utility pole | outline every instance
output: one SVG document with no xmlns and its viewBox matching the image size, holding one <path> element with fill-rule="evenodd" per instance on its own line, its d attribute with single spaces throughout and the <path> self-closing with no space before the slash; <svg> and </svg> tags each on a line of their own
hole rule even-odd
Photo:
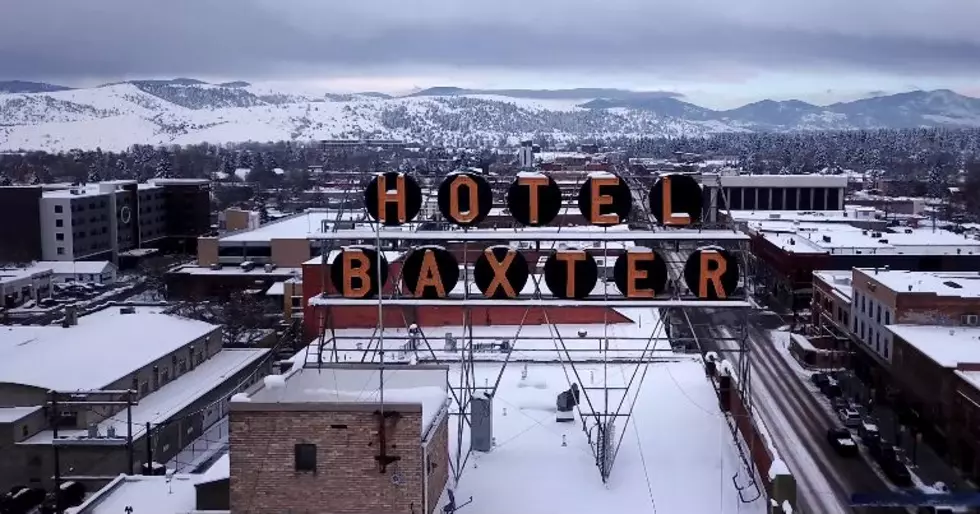
<svg viewBox="0 0 980 514">
<path fill-rule="evenodd" d="M 48 407 L 50 411 L 50 422 L 52 430 L 52 441 L 55 495 L 59 494 L 63 479 L 60 462 L 60 447 L 67 442 L 59 440 L 59 424 L 61 420 L 61 410 L 68 408 L 89 409 L 97 407 L 120 408 L 126 408 L 127 426 L 127 432 L 124 441 L 128 454 L 129 469 L 124 472 L 131 475 L 134 464 L 132 423 L 132 407 L 138 404 L 135 398 L 136 391 L 128 389 L 122 390 L 62 391 L 49 390 Z M 56 501 L 58 513 L 62 512 L 60 498 Z M 110 433 L 102 434 L 107 436 L 114 432 L 115 428 L 110 426 Z"/>
<path fill-rule="evenodd" d="M 151 437 L 151 425 L 149 421 L 145 425 L 145 439 L 147 459 L 145 465 L 144 463 L 143 475 L 148 475 L 152 474 L 153 451 Z"/>
</svg>

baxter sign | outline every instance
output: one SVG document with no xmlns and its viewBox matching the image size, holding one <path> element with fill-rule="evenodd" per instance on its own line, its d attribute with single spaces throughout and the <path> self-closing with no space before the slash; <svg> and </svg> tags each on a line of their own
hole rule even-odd
<svg viewBox="0 0 980 514">
<path fill-rule="evenodd" d="M 431 299 L 446 298 L 460 280 L 459 264 L 451 252 L 437 245 L 412 248 L 403 264 L 401 275 L 405 292 L 413 297 Z M 411 176 L 395 172 L 376 175 L 365 192 L 366 207 L 372 217 L 382 225 L 395 226 L 413 221 L 421 209 L 423 199 L 420 185 Z M 507 246 L 491 246 L 483 250 L 473 265 L 473 281 L 487 299 L 516 299 L 529 280 L 529 263 L 522 253 Z M 683 270 L 684 282 L 696 298 L 707 300 L 724 300 L 734 293 L 739 280 L 739 267 L 736 258 L 723 248 L 710 246 L 698 249 L 689 256 Z M 370 298 L 378 295 L 389 274 L 388 261 L 371 246 L 351 246 L 343 249 L 331 267 L 331 279 L 340 293 L 347 298 Z M 438 204 L 443 217 L 458 226 L 474 227 L 489 215 L 493 202 L 492 188 L 481 175 L 458 172 L 447 177 L 438 189 Z M 562 207 L 561 191 L 553 179 L 542 173 L 519 173 L 508 189 L 507 204 L 511 214 L 520 224 L 532 227 L 546 226 L 557 217 Z M 682 227 L 699 222 L 702 210 L 702 188 L 692 177 L 685 175 L 665 175 L 651 188 L 648 197 L 650 211 L 662 226 Z M 578 195 L 578 207 L 584 218 L 594 226 L 612 226 L 626 222 L 633 205 L 633 194 L 621 178 L 610 173 L 592 174 L 585 182 Z M 633 246 L 616 260 L 613 271 L 614 281 L 623 296 L 632 299 L 653 299 L 665 292 L 668 280 L 667 264 L 656 251 Z M 580 299 L 588 297 L 598 283 L 599 269 L 594 257 L 584 250 L 562 249 L 551 252 L 544 265 L 544 280 L 553 296 L 563 299 Z"/>
</svg>

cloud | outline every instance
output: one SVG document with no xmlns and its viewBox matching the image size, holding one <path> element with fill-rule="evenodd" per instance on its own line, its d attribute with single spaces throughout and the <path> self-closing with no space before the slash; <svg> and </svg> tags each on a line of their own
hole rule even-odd
<svg viewBox="0 0 980 514">
<path fill-rule="evenodd" d="M 911 77 L 972 73 L 980 68 L 980 34 L 973 27 L 980 14 L 980 3 L 961 0 L 820 0 L 658 0 L 329 0 L 35 0 L 9 2 L 0 21 L 0 72 L 9 78 L 44 79 L 210 76 L 256 79 L 290 76 L 343 77 L 364 74 L 391 74 L 392 70 L 448 69 L 467 70 L 496 69 L 593 74 L 646 74 L 672 80 L 737 80 L 763 72 L 881 73 Z"/>
</svg>

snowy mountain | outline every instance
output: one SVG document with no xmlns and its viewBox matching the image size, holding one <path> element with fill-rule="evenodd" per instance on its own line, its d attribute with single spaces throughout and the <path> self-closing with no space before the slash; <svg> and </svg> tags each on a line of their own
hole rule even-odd
<svg viewBox="0 0 980 514">
<path fill-rule="evenodd" d="M 72 89 L 46 84 L 0 81 L 0 107 L 0 150 L 40 149 L 54 151 L 76 148 L 119 150 L 134 144 L 181 144 L 345 138 L 392 138 L 435 144 L 460 145 L 498 145 L 524 138 L 546 135 L 558 140 L 602 138 L 612 136 L 649 137 L 699 136 L 722 132 L 833 130 L 935 126 L 980 126 L 980 100 L 945 90 L 912 92 L 823 106 L 797 101 L 762 101 L 722 112 L 687 103 L 670 92 L 639 92 L 611 89 L 527 90 L 478 90 L 447 87 L 433 88 L 402 97 L 373 93 L 336 94 L 310 91 L 284 91 L 237 81 L 214 85 L 193 79 L 128 81 L 91 88 Z"/>
</svg>

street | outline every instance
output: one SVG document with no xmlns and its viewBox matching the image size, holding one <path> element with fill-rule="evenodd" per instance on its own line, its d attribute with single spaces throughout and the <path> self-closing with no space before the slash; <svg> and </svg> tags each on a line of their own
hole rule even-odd
<svg viewBox="0 0 980 514">
<path fill-rule="evenodd" d="M 888 493 L 892 490 L 863 457 L 847 459 L 836 454 L 826 440 L 826 430 L 840 422 L 823 407 L 807 387 L 802 376 L 782 357 L 769 331 L 784 324 L 779 317 L 771 314 L 751 313 L 747 322 L 750 372 L 750 389 L 755 413 L 769 429 L 777 449 L 796 479 L 800 507 L 808 514 L 823 514 L 857 512 L 907 513 L 905 508 L 853 508 L 849 506 L 851 493 Z M 721 309 L 687 311 L 703 351 L 713 351 L 736 364 L 742 355 L 731 350 L 738 345 L 733 341 L 714 341 L 713 337 L 732 338 L 740 327 L 739 314 Z"/>
</svg>

